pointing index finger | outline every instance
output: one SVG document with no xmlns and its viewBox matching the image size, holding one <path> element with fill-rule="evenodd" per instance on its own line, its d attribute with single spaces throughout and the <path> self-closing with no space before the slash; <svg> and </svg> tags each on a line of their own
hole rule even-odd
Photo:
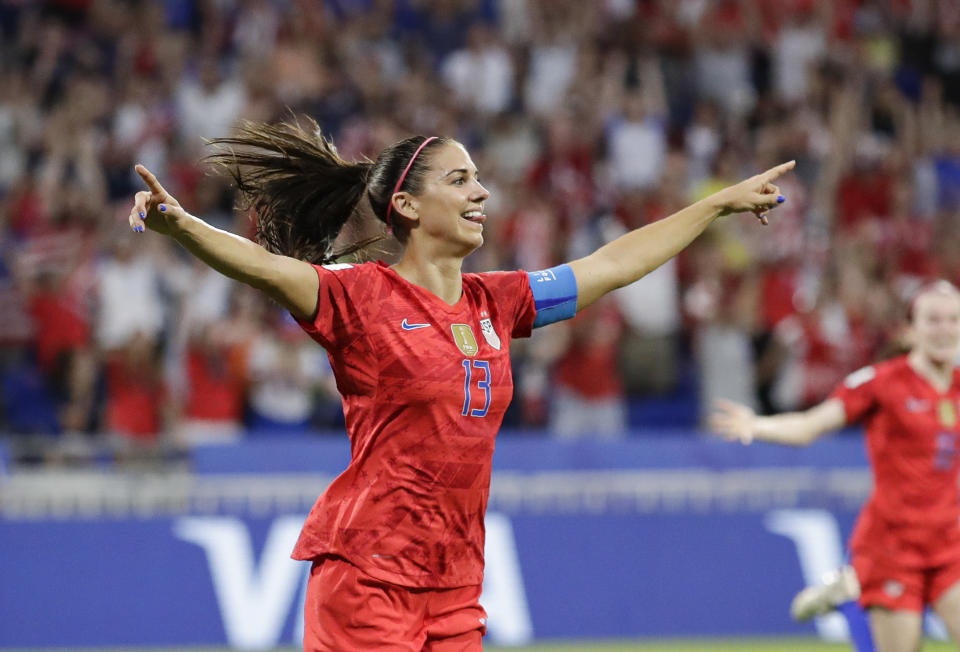
<svg viewBox="0 0 960 652">
<path fill-rule="evenodd" d="M 139 174 L 153 194 L 165 195 L 167 194 L 165 190 L 154 175 L 144 166 L 138 163 L 135 167 L 136 172 Z"/>
<path fill-rule="evenodd" d="M 762 178 L 765 184 L 777 178 L 786 172 L 794 168 L 796 163 L 794 159 L 771 168 L 764 173 L 763 172 Z"/>
</svg>

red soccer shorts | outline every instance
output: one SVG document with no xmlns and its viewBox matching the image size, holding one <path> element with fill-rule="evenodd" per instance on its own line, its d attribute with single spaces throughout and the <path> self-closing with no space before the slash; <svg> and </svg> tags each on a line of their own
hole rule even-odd
<svg viewBox="0 0 960 652">
<path fill-rule="evenodd" d="M 304 652 L 360 652 L 371 650 L 390 652 L 482 652 L 481 640 L 486 631 L 486 613 L 478 602 L 481 591 L 480 585 L 447 589 L 428 589 L 404 587 L 374 579 L 340 557 L 326 557 L 313 562 L 306 595 L 304 645 Z"/>
<path fill-rule="evenodd" d="M 916 569 L 899 566 L 880 556 L 873 557 L 868 554 L 854 554 L 852 562 L 861 586 L 859 602 L 864 608 L 875 607 L 882 607 L 893 610 L 905 610 L 917 612 L 923 612 L 925 606 L 934 604 L 944 592 L 960 580 L 960 559 L 941 566 Z"/>
<path fill-rule="evenodd" d="M 922 612 L 925 606 L 934 604 L 944 592 L 960 580 L 960 527 L 929 528 L 888 523 L 868 508 L 858 520 L 851 542 L 852 562 L 861 586 L 860 604 L 864 607 L 883 607 L 888 609 Z"/>
</svg>

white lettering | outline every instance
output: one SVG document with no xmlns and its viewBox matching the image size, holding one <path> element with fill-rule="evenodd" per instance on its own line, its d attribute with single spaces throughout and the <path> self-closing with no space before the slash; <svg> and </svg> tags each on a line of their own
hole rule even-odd
<svg viewBox="0 0 960 652">
<path fill-rule="evenodd" d="M 557 279 L 555 272 L 551 269 L 547 270 L 543 270 L 534 272 L 533 271 L 532 276 L 536 277 L 536 282 L 549 282 Z"/>
<path fill-rule="evenodd" d="M 248 529 L 241 519 L 226 517 L 195 517 L 178 519 L 173 526 L 176 537 L 200 546 L 206 554 L 228 642 L 233 647 L 241 649 L 262 649 L 276 646 L 291 608 L 291 604 L 309 567 L 289 557 L 305 518 L 301 515 L 278 517 L 272 525 L 265 544 L 259 565 L 255 564 Z"/>
<path fill-rule="evenodd" d="M 307 569 L 304 573 L 298 599 L 295 603 L 295 616 L 292 643 L 298 647 L 302 647 L 305 633 L 305 624 L 304 620 L 305 606 L 310 575 L 311 564 L 307 564 Z"/>
<path fill-rule="evenodd" d="M 226 517 L 195 517 L 178 519 L 174 525 L 174 533 L 178 538 L 200 546 L 205 552 L 228 642 L 233 647 L 240 649 L 261 649 L 277 646 L 291 609 L 295 609 L 294 644 L 301 645 L 303 636 L 303 607 L 310 565 L 289 558 L 304 520 L 303 515 L 278 517 L 272 524 L 259 563 L 255 562 L 247 526 L 241 519 Z M 495 644 L 522 645 L 532 641 L 533 631 L 511 523 L 503 514 L 489 513 L 486 518 L 485 577 L 481 601 L 489 615 L 488 636 Z"/>
<path fill-rule="evenodd" d="M 509 518 L 502 514 L 490 512 L 486 514 L 485 573 L 481 602 L 488 614 L 488 635 L 492 642 L 500 645 L 517 646 L 529 643 L 533 638 L 533 630 L 516 548 L 515 538 Z"/>
<path fill-rule="evenodd" d="M 795 544 L 805 585 L 820 584 L 824 574 L 840 567 L 843 563 L 842 539 L 835 517 L 827 510 L 812 509 L 808 510 L 775 510 L 767 514 L 764 524 L 768 530 L 791 539 Z M 815 627 L 822 638 L 828 641 L 847 641 L 849 636 L 846 620 L 838 613 L 832 613 L 815 618 Z"/>
</svg>

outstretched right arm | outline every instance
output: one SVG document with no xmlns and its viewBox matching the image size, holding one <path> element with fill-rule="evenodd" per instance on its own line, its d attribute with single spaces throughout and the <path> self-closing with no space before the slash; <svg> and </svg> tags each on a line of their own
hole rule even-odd
<svg viewBox="0 0 960 652">
<path fill-rule="evenodd" d="M 211 226 L 184 211 L 177 200 L 164 189 L 153 174 L 142 165 L 137 165 L 136 170 L 150 190 L 136 193 L 134 206 L 128 219 L 132 229 L 141 233 L 145 227 L 173 238 L 191 253 L 215 270 L 231 278 L 261 290 L 290 311 L 293 316 L 303 320 L 311 320 L 314 316 L 317 308 L 319 280 L 316 271 L 309 263 L 281 255 L 273 254 L 251 241 Z"/>
<path fill-rule="evenodd" d="M 726 438 L 748 444 L 755 440 L 794 446 L 804 446 L 808 445 L 827 432 L 839 429 L 846 425 L 847 419 L 843 402 L 837 398 L 830 398 L 805 411 L 768 416 L 758 416 L 749 407 L 729 401 L 719 400 L 709 419 L 709 428 Z"/>
</svg>

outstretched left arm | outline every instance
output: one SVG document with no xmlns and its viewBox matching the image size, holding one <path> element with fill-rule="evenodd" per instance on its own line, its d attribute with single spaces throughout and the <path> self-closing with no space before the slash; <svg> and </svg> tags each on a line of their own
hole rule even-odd
<svg viewBox="0 0 960 652">
<path fill-rule="evenodd" d="M 784 200 L 773 180 L 793 168 L 796 162 L 790 161 L 713 194 L 663 219 L 621 236 L 587 256 L 568 263 L 576 278 L 577 294 L 577 311 L 587 307 L 608 292 L 638 280 L 676 255 L 694 240 L 717 218 L 731 213 L 752 212 L 766 225 L 766 213 Z"/>
</svg>

